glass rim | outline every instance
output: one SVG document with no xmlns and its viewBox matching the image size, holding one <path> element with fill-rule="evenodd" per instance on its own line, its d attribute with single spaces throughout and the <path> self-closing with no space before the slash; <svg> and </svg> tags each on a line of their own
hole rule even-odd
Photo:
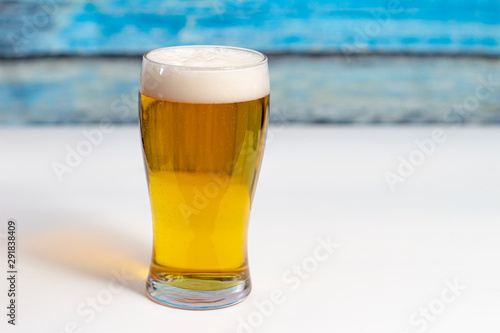
<svg viewBox="0 0 500 333">
<path fill-rule="evenodd" d="M 236 70 L 257 67 L 262 65 L 268 62 L 268 58 L 266 54 L 252 49 L 238 47 L 218 45 L 180 45 L 178 46 L 172 46 L 159 48 L 151 50 L 143 54 L 143 61 L 147 61 L 162 66 L 176 68 L 185 70 L 200 71 L 217 71 Z M 203 67 L 197 66 L 175 65 L 156 61 L 148 58 L 149 54 L 155 51 L 166 49 L 174 49 L 177 48 L 218 48 L 238 50 L 260 55 L 262 58 L 254 63 L 242 65 L 234 66 Z"/>
</svg>

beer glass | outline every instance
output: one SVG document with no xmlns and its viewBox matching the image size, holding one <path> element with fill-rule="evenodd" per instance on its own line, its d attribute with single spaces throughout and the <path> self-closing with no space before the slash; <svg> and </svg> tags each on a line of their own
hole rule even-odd
<svg viewBox="0 0 500 333">
<path fill-rule="evenodd" d="M 251 206 L 261 164 L 268 121 L 269 81 L 267 57 L 263 54 L 252 50 L 225 46 L 180 46 L 157 49 L 144 55 L 140 83 L 140 124 L 153 222 L 153 252 L 146 288 L 149 297 L 161 304 L 187 309 L 215 309 L 235 304 L 245 299 L 251 289 L 247 255 L 247 232 Z"/>
</svg>

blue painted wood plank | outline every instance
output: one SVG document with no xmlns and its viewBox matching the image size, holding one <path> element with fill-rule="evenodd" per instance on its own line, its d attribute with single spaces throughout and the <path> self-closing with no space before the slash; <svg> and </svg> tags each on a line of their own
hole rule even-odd
<svg viewBox="0 0 500 333">
<path fill-rule="evenodd" d="M 159 1 L 105 0 L 97 2 L 58 0 L 32 0 L 28 1 L 0 1 L 0 55 L 5 57 L 68 54 L 140 54 L 150 49 L 169 45 L 190 44 L 222 44 L 249 47 L 269 52 L 290 52 L 313 53 L 321 52 L 360 53 L 383 52 L 414 53 L 467 53 L 500 55 L 500 0 L 455 0 L 369 0 L 332 2 L 325 0 L 306 1 L 290 0 L 203 0 L 189 1 L 173 0 Z"/>
<path fill-rule="evenodd" d="M 367 124 L 430 123 L 454 124 L 458 121 L 471 124 L 500 124 L 500 61 L 480 59 L 407 57 L 358 57 L 349 62 L 343 57 L 323 57 L 288 56 L 270 58 L 271 90 L 271 118 L 280 122 L 309 122 Z M 49 59 L 0 61 L 0 125 L 97 123 L 106 119 L 118 123 L 136 123 L 138 110 L 137 99 L 141 58 L 97 58 L 85 59 L 71 58 Z M 483 84 L 489 81 L 493 82 L 488 88 Z"/>
</svg>

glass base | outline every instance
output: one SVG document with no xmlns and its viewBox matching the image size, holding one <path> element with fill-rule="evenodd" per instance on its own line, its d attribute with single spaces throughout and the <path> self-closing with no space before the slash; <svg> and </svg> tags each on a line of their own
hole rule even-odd
<svg viewBox="0 0 500 333">
<path fill-rule="evenodd" d="M 177 275 L 170 275 L 160 278 L 154 278 L 150 273 L 146 283 L 146 290 L 148 295 L 151 299 L 159 304 L 183 309 L 200 310 L 206 310 L 224 308 L 238 303 L 242 301 L 247 297 L 251 290 L 251 281 L 249 276 L 242 280 L 227 279 L 223 279 L 219 276 L 195 274 Z"/>
</svg>

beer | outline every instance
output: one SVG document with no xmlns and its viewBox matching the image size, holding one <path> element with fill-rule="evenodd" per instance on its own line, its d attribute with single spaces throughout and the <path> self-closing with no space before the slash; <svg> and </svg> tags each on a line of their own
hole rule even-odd
<svg viewBox="0 0 500 333">
<path fill-rule="evenodd" d="M 196 46 L 159 49 L 145 55 L 141 77 L 140 100 L 140 123 L 153 219 L 153 252 L 147 289 L 152 299 L 177 307 L 202 309 L 226 306 L 243 300 L 251 289 L 247 257 L 247 233 L 250 210 L 261 163 L 268 119 L 269 87 L 266 57 L 252 50 L 222 47 Z"/>
</svg>

